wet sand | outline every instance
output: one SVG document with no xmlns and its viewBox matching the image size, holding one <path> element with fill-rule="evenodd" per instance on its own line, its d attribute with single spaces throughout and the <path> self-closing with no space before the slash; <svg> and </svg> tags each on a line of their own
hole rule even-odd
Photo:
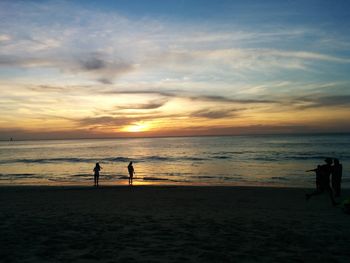
<svg viewBox="0 0 350 263">
<path fill-rule="evenodd" d="M 350 262 L 350 215 L 344 214 L 339 207 L 333 207 L 326 194 L 305 201 L 306 189 L 271 188 L 263 187 L 200 187 L 174 186 L 102 187 L 98 189 L 87 187 L 38 187 L 20 186 L 18 187 L 0 187 L 0 261 L 5 262 L 298 262 Z M 349 197 L 350 191 L 346 190 L 342 196 Z"/>
</svg>

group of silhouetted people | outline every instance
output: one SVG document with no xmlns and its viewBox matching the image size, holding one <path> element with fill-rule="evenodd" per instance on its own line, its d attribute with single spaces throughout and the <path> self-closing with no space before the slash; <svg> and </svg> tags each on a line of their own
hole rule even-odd
<svg viewBox="0 0 350 263">
<path fill-rule="evenodd" d="M 325 163 L 327 164 L 319 165 L 314 169 L 306 171 L 314 171 L 316 175 L 316 190 L 310 194 L 306 194 L 306 198 L 309 199 L 314 195 L 318 195 L 324 192 L 328 192 L 330 198 L 333 205 L 338 205 L 334 198 L 335 197 L 339 197 L 341 193 L 342 166 L 338 159 L 326 158 Z M 330 186 L 330 181 L 332 186 Z"/>
<path fill-rule="evenodd" d="M 331 201 L 334 206 L 339 204 L 335 201 L 335 197 L 339 197 L 341 193 L 342 169 L 342 165 L 337 158 L 325 158 L 325 164 L 316 166 L 318 167 L 305 172 L 315 172 L 316 176 L 316 189 L 311 193 L 306 194 L 306 199 L 308 200 L 313 196 L 321 194 L 324 192 L 328 193 Z M 94 186 L 97 187 L 99 186 L 99 174 L 102 167 L 97 162 L 93 170 L 94 172 Z M 129 175 L 129 186 L 133 186 L 133 178 L 135 171 L 133 165 L 131 161 L 127 167 Z M 348 203 L 344 203 L 344 212 L 350 213 L 350 199 L 347 199 Z"/>
<path fill-rule="evenodd" d="M 93 170 L 94 172 L 94 186 L 97 187 L 99 186 L 99 173 L 102 168 L 99 163 L 96 163 L 96 164 Z M 133 176 L 135 173 L 134 167 L 132 162 L 130 162 L 127 168 L 128 169 L 129 177 L 129 185 L 132 186 L 133 184 Z"/>
</svg>

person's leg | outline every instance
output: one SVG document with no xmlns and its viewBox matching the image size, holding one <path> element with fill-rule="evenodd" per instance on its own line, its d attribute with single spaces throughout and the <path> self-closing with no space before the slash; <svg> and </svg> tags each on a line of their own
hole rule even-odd
<svg viewBox="0 0 350 263">
<path fill-rule="evenodd" d="M 323 190 L 320 186 L 319 189 L 317 189 L 313 192 L 309 194 L 306 194 L 306 198 L 307 200 L 311 198 L 313 196 L 318 195 L 324 192 L 323 191 Z"/>
<path fill-rule="evenodd" d="M 96 184 L 97 180 L 96 175 L 94 175 L 94 185 L 96 188 Z"/>
<path fill-rule="evenodd" d="M 335 185 L 335 190 L 334 188 L 335 194 L 336 198 L 337 197 L 341 196 L 340 195 L 341 188 L 340 181 L 337 181 Z"/>
<path fill-rule="evenodd" d="M 336 195 L 337 197 L 337 191 L 338 193 L 337 188 L 337 183 L 336 178 L 332 178 L 332 189 L 335 197 Z"/>
<path fill-rule="evenodd" d="M 334 206 L 338 204 L 335 200 L 333 195 L 333 191 L 332 191 L 331 187 L 329 187 L 326 189 L 329 194 L 330 199 L 332 203 L 333 206 L 334 204 Z"/>
</svg>

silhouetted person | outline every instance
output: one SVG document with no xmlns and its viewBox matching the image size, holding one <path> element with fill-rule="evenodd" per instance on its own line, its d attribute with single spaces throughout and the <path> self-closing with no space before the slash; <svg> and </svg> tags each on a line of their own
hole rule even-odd
<svg viewBox="0 0 350 263">
<path fill-rule="evenodd" d="M 334 164 L 332 167 L 332 187 L 334 191 L 336 197 L 340 196 L 341 188 L 342 170 L 342 164 L 340 164 L 338 159 L 334 159 Z"/>
<path fill-rule="evenodd" d="M 316 180 L 316 191 L 320 191 L 321 189 L 321 173 L 322 173 L 321 169 L 321 165 L 318 165 L 317 168 L 310 170 L 305 171 L 308 172 L 314 171 L 316 175 L 315 182 Z"/>
<path fill-rule="evenodd" d="M 311 198 L 312 196 L 321 194 L 322 193 L 325 191 L 327 191 L 333 205 L 337 205 L 337 204 L 334 199 L 333 192 L 330 186 L 330 176 L 332 169 L 332 159 L 330 158 L 326 158 L 325 160 L 326 164 L 320 166 L 320 189 L 318 189 L 312 193 L 310 194 L 306 194 L 306 196 L 307 200 Z"/>
<path fill-rule="evenodd" d="M 99 173 L 102 168 L 99 164 L 100 163 L 96 163 L 96 164 L 93 170 L 94 172 L 94 186 L 97 187 L 99 186 Z"/>
<path fill-rule="evenodd" d="M 134 163 L 130 162 L 127 168 L 128 168 L 129 178 L 129 185 L 132 185 L 133 183 L 133 176 L 135 173 L 134 168 L 132 164 Z"/>
</svg>

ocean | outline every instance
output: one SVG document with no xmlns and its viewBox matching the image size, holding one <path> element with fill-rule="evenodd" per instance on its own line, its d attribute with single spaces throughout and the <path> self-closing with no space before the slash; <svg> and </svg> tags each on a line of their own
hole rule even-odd
<svg viewBox="0 0 350 263">
<path fill-rule="evenodd" d="M 129 162 L 133 161 L 136 174 L 134 180 L 135 185 L 155 184 L 178 185 L 243 185 L 266 186 L 315 187 L 315 174 L 306 170 L 313 169 L 319 164 L 324 164 L 324 157 L 338 158 L 343 165 L 343 188 L 350 188 L 349 168 L 350 164 L 350 135 L 267 135 L 255 136 L 181 137 L 157 138 L 106 139 L 19 141 L 0 141 L 0 185 L 93 185 L 93 169 L 96 162 L 100 162 L 102 169 L 100 177 L 100 185 L 118 185 L 127 184 L 127 166 Z"/>
</svg>

